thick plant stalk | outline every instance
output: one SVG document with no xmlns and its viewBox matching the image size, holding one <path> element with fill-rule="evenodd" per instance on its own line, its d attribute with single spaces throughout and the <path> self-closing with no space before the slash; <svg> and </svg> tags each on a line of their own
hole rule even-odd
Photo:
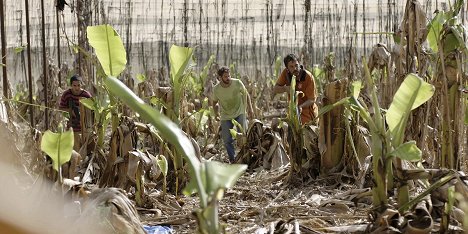
<svg viewBox="0 0 468 234">
<path fill-rule="evenodd" d="M 440 40 L 438 43 L 439 49 L 439 55 L 442 72 L 442 78 L 441 76 L 443 88 L 442 97 L 443 106 L 442 131 L 442 153 L 440 162 L 441 162 L 440 166 L 446 168 L 453 168 L 453 165 L 448 164 L 449 162 L 453 162 L 453 149 L 452 134 L 450 122 L 449 102 L 448 91 L 447 77 L 445 67 L 445 59 L 443 51 L 443 46 Z"/>
<path fill-rule="evenodd" d="M 326 146 L 326 150 L 322 156 L 321 164 L 323 173 L 324 172 L 339 165 L 342 159 L 345 142 L 345 124 L 343 120 L 343 115 L 344 107 L 340 106 L 324 114 L 320 119 L 320 125 L 324 127 L 319 129 L 321 132 L 319 136 Z M 328 84 L 325 88 L 325 94 L 328 104 L 332 104 L 346 97 L 347 93 L 348 82 L 347 79 L 342 79 Z"/>
</svg>

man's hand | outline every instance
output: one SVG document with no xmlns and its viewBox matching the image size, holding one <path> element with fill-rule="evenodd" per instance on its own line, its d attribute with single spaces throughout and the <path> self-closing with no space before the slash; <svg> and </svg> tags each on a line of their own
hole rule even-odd
<svg viewBox="0 0 468 234">
<path fill-rule="evenodd" d="M 273 94 L 273 98 L 275 94 L 280 93 L 288 92 L 290 88 L 290 86 L 284 85 L 285 86 L 281 86 L 277 84 L 273 87 L 273 91 L 272 94 L 273 92 L 272 96 Z"/>
</svg>

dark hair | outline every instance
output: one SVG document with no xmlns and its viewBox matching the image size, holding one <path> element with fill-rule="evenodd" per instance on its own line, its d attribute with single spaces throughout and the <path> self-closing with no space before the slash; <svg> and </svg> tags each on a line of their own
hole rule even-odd
<svg viewBox="0 0 468 234">
<path fill-rule="evenodd" d="M 285 66 L 287 67 L 287 64 L 291 61 L 298 61 L 298 57 L 294 54 L 288 54 L 284 59 L 283 61 Z"/>
<path fill-rule="evenodd" d="M 74 74 L 76 75 L 71 76 L 70 79 L 70 85 L 71 85 L 73 81 L 79 81 L 81 83 L 82 82 L 82 78 L 78 75 Z"/>
<path fill-rule="evenodd" d="M 228 67 L 224 66 L 223 66 L 219 68 L 217 72 L 218 76 L 221 76 L 219 77 L 223 76 L 223 74 L 230 71 L 230 69 Z"/>
</svg>

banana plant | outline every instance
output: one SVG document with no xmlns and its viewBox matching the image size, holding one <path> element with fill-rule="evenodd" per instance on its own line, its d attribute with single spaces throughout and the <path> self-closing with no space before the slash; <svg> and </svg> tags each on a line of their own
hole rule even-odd
<svg viewBox="0 0 468 234">
<path fill-rule="evenodd" d="M 59 175 L 60 182 L 64 181 L 63 180 L 61 166 L 67 162 L 70 161 L 73 149 L 74 141 L 74 134 L 71 129 L 62 133 L 60 126 L 59 128 L 59 132 L 55 133 L 48 130 L 43 134 L 41 142 L 41 150 L 48 155 L 52 159 L 52 163 L 53 169 L 57 171 Z"/>
<path fill-rule="evenodd" d="M 101 86 L 103 93 L 98 95 L 103 96 L 97 99 L 102 102 L 93 103 L 93 105 L 85 105 L 88 107 L 95 106 L 98 111 L 98 118 L 103 122 L 97 122 L 98 126 L 105 130 L 107 126 L 105 125 L 108 121 L 106 120 L 108 110 L 111 114 L 112 124 L 112 129 L 114 130 L 118 127 L 119 117 L 117 111 L 117 101 L 114 96 L 109 94 L 102 85 L 102 79 L 108 76 L 112 76 L 116 77 L 120 75 L 125 68 L 127 63 L 126 54 L 122 41 L 118 33 L 109 25 L 99 25 L 95 26 L 91 26 L 87 27 L 87 36 L 89 43 L 95 50 L 95 52 L 101 67 L 98 67 L 98 86 Z M 107 99 L 108 96 L 109 104 L 106 104 L 106 101 L 101 101 Z M 102 133 L 102 130 L 97 132 Z"/>
<path fill-rule="evenodd" d="M 172 45 L 169 52 L 170 68 L 170 72 L 171 82 L 173 89 L 173 97 L 174 103 L 173 110 L 175 113 L 176 118 L 172 120 L 178 123 L 180 122 L 180 114 L 181 106 L 180 106 L 182 98 L 184 98 L 185 87 L 189 77 L 190 77 L 190 71 L 194 65 L 193 60 L 193 48 L 185 47 L 181 47 L 176 45 Z"/>
<path fill-rule="evenodd" d="M 80 102 L 82 104 L 86 107 L 94 112 L 94 120 L 95 118 L 97 136 L 98 136 L 97 144 L 101 149 L 104 143 L 105 132 L 107 127 L 111 120 L 111 113 L 113 106 L 111 106 L 108 96 L 104 93 L 92 98 L 85 99 L 81 99 Z"/>
<path fill-rule="evenodd" d="M 435 90 L 433 86 L 423 80 L 415 74 L 408 74 L 395 94 L 392 102 L 384 117 L 379 105 L 375 86 L 368 70 L 364 59 L 363 63 L 365 72 L 365 76 L 370 92 L 372 106 L 374 113 L 373 115 L 358 98 L 362 86 L 357 81 L 353 83 L 350 97 L 346 97 L 334 104 L 325 107 L 320 110 L 319 116 L 329 111 L 334 107 L 342 104 L 346 105 L 349 109 L 357 111 L 367 124 L 371 133 L 371 143 L 373 171 L 375 184 L 373 188 L 373 203 L 376 208 L 385 209 L 388 205 L 387 191 L 393 189 L 394 176 L 393 169 L 394 162 L 399 175 L 402 169 L 402 160 L 413 161 L 420 161 L 422 153 L 414 141 L 404 142 L 404 135 L 410 112 L 430 99 L 433 95 Z M 409 202 L 409 195 L 407 186 L 401 186 L 398 191 L 398 201 L 400 206 Z M 388 127 L 384 124 L 387 123 Z"/>
<path fill-rule="evenodd" d="M 296 79 L 294 75 L 291 80 L 289 96 L 288 115 L 287 113 L 286 122 L 288 123 L 290 130 L 289 134 L 291 134 L 290 139 L 289 154 L 291 158 L 291 167 L 289 175 L 290 179 L 293 178 L 292 176 L 301 174 L 302 160 L 304 155 L 303 150 L 304 142 L 302 130 L 302 126 L 300 120 L 300 115 L 298 109 L 298 95 L 302 95 L 295 90 L 296 84 Z"/>
<path fill-rule="evenodd" d="M 456 0 L 454 4 L 449 11 L 441 11 L 433 18 L 428 26 L 428 33 L 427 40 L 432 50 L 438 54 L 436 63 L 439 71 L 437 75 L 442 84 L 441 95 L 442 116 L 441 133 L 442 131 L 441 155 L 440 166 L 450 168 L 459 168 L 457 156 L 458 147 L 456 143 L 461 136 L 465 133 L 457 125 L 462 123 L 458 121 L 463 116 L 458 116 L 465 108 L 463 101 L 460 97 L 459 86 L 464 84 L 459 84 L 462 73 L 463 62 L 461 60 L 462 54 L 467 54 L 468 50 L 466 45 L 465 36 L 466 31 L 462 23 L 458 22 L 458 16 L 464 3 L 464 0 Z"/>
<path fill-rule="evenodd" d="M 196 156 L 196 153 L 192 144 L 183 131 L 176 124 L 139 98 L 136 94 L 115 77 L 110 76 L 104 79 L 104 83 L 109 92 L 117 97 L 134 111 L 138 113 L 140 117 L 154 126 L 159 131 L 159 135 L 173 145 L 179 154 L 185 158 L 189 166 L 189 172 L 191 180 L 187 186 L 186 192 L 189 193 L 195 191 L 198 193 L 200 204 L 200 209 L 196 211 L 199 226 L 198 227 L 200 233 L 220 233 L 222 229 L 219 223 L 218 216 L 218 202 L 222 197 L 225 189 L 232 187 L 236 181 L 243 173 L 247 169 L 247 165 L 229 165 L 213 161 L 209 161 L 201 163 Z M 171 56 L 172 60 L 175 64 L 179 64 L 181 69 L 185 63 L 175 60 L 182 58 L 177 56 Z M 101 33 L 94 36 L 105 40 L 108 34 L 106 33 Z M 172 71 L 180 74 L 184 72 L 176 69 Z M 182 49 L 182 55 L 189 50 Z M 114 35 L 118 35 L 113 28 L 107 25 L 111 29 L 115 32 Z"/>
</svg>

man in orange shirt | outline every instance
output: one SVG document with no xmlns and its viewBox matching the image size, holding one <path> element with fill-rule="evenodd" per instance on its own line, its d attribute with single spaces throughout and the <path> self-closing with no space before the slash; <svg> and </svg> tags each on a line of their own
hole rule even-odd
<svg viewBox="0 0 468 234">
<path fill-rule="evenodd" d="M 295 77 L 296 81 L 296 85 L 295 90 L 303 93 L 298 96 L 298 107 L 300 115 L 300 119 L 302 124 L 313 123 L 317 120 L 314 119 L 318 116 L 318 108 L 316 104 L 316 98 L 317 98 L 315 82 L 313 76 L 309 71 L 305 70 L 303 66 L 299 64 L 297 56 L 293 54 L 288 54 L 283 60 L 286 67 L 282 72 L 277 81 L 273 89 L 273 95 L 278 93 L 289 92 L 290 90 L 291 79 Z"/>
</svg>

